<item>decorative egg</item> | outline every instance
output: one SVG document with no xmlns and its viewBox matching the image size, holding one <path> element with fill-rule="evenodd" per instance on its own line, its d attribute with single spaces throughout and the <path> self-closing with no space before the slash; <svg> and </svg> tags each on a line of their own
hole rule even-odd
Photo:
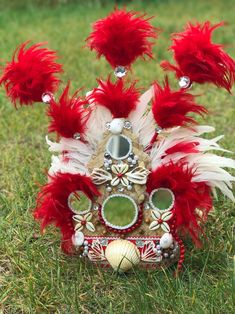
<svg viewBox="0 0 235 314">
<path fill-rule="evenodd" d="M 110 123 L 109 129 L 112 134 L 120 134 L 122 132 L 124 125 L 124 120 L 119 118 L 114 118 Z"/>
<path fill-rule="evenodd" d="M 160 242 L 160 247 L 164 249 L 169 248 L 173 243 L 173 238 L 172 234 L 168 233 L 166 233 L 161 237 Z"/>
<path fill-rule="evenodd" d="M 107 260 L 114 270 L 120 272 L 125 272 L 129 270 L 139 263 L 140 261 L 140 253 L 136 245 L 129 241 L 127 240 L 119 239 L 113 241 L 109 243 L 106 249 L 105 254 Z"/>
<path fill-rule="evenodd" d="M 76 231 L 72 238 L 72 241 L 75 246 L 79 246 L 83 245 L 84 241 L 84 234 L 80 231 Z"/>
</svg>

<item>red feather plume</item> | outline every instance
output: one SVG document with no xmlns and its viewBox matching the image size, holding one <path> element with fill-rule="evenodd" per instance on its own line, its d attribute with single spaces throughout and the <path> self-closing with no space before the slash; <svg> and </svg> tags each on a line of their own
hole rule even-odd
<svg viewBox="0 0 235 314">
<path fill-rule="evenodd" d="M 164 87 L 161 87 L 156 81 L 153 86 L 154 92 L 154 96 L 152 104 L 152 112 L 158 126 L 162 128 L 169 128 L 179 126 L 184 126 L 190 123 L 196 123 L 192 117 L 187 114 L 192 113 L 201 114 L 207 113 L 207 110 L 202 106 L 195 103 L 194 100 L 195 96 L 189 93 L 184 89 L 176 91 L 171 90 L 167 78 L 165 81 Z"/>
<path fill-rule="evenodd" d="M 99 87 L 94 89 L 88 97 L 88 101 L 93 102 L 97 104 L 105 107 L 110 110 L 114 118 L 126 118 L 132 110 L 136 108 L 138 100 L 140 95 L 139 90 L 135 88 L 135 83 L 131 84 L 129 87 L 125 88 L 123 80 L 118 80 L 114 83 L 111 82 L 110 78 L 107 79 L 109 80 L 105 81 L 98 80 Z"/>
<path fill-rule="evenodd" d="M 17 48 L 13 56 L 12 61 L 7 63 L 3 71 L 3 73 L 0 79 L 0 84 L 4 84 L 7 95 L 15 106 L 17 101 L 22 105 L 29 105 L 35 102 L 42 102 L 42 94 L 45 92 L 55 92 L 60 81 L 55 74 L 62 72 L 62 65 L 56 63 L 57 56 L 55 51 L 40 47 L 44 44 L 42 43 L 35 44 L 28 48 L 26 48 L 28 42 L 25 42 Z"/>
<path fill-rule="evenodd" d="M 57 132 L 60 136 L 68 138 L 72 138 L 75 133 L 83 134 L 86 128 L 86 123 L 89 118 L 90 111 L 84 107 L 87 103 L 87 101 L 81 99 L 78 95 L 79 91 L 78 91 L 71 97 L 69 97 L 69 92 L 70 84 L 68 83 L 61 96 L 58 103 L 52 98 L 49 105 L 48 110 L 48 115 L 51 119 L 49 127 L 49 132 Z"/>
<path fill-rule="evenodd" d="M 128 12 L 124 9 L 120 10 L 117 9 L 105 18 L 101 19 L 94 23 L 92 32 L 87 39 L 89 48 L 96 51 L 99 59 L 103 55 L 112 67 L 121 66 L 125 66 L 129 67 L 137 58 L 147 56 L 152 58 L 152 47 L 153 43 L 148 39 L 157 37 L 156 30 L 149 22 L 150 18 L 144 19 L 145 15 L 140 16 L 135 12 Z"/>
<path fill-rule="evenodd" d="M 235 61 L 223 50 L 223 46 L 218 44 L 213 43 L 211 39 L 213 31 L 224 24 L 220 23 L 213 26 L 208 21 L 203 24 L 196 23 L 196 25 L 188 24 L 184 32 L 173 34 L 173 44 L 170 48 L 173 52 L 176 65 L 173 65 L 166 61 L 162 62 L 161 66 L 166 70 L 174 71 L 177 77 L 188 76 L 192 82 L 203 83 L 212 83 L 219 87 L 223 87 L 230 92 L 235 80 Z"/>
<path fill-rule="evenodd" d="M 153 190 L 161 187 L 168 188 L 175 194 L 175 204 L 174 209 L 176 221 L 176 227 L 178 231 L 180 230 L 185 232 L 189 232 L 195 242 L 198 244 L 200 243 L 198 239 L 201 229 L 199 223 L 202 219 L 205 220 L 210 209 L 212 209 L 212 200 L 209 186 L 204 182 L 192 182 L 193 174 L 193 169 L 188 168 L 186 164 L 179 163 L 177 164 L 169 163 L 169 164 L 160 166 L 160 167 L 150 173 L 147 184 L 147 191 L 149 194 Z M 198 215 L 197 208 L 203 211 L 203 217 Z"/>
<path fill-rule="evenodd" d="M 73 220 L 72 219 L 73 213 L 68 206 L 68 198 L 71 193 L 77 191 L 82 191 L 89 199 L 93 200 L 95 196 L 99 196 L 99 193 L 89 177 L 78 174 L 59 173 L 55 175 L 50 177 L 50 182 L 44 186 L 41 191 L 38 195 L 37 202 L 37 206 L 34 213 L 34 218 L 41 220 L 41 228 L 43 231 L 45 227 L 50 224 L 53 224 L 61 230 L 62 236 L 62 249 L 67 253 L 72 253 L 72 247 L 73 247 L 71 238 L 74 232 Z"/>
</svg>

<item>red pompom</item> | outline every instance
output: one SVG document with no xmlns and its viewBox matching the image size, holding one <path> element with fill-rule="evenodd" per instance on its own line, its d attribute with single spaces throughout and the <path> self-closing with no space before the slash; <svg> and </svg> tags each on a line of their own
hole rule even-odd
<svg viewBox="0 0 235 314">
<path fill-rule="evenodd" d="M 187 114 L 192 113 L 196 113 L 201 115 L 207 111 L 204 107 L 195 103 L 194 100 L 195 97 L 184 89 L 176 91 L 171 91 L 167 78 L 163 88 L 157 83 L 155 82 L 153 86 L 154 90 L 154 96 L 152 104 L 152 112 L 158 126 L 162 128 L 169 128 L 179 126 L 184 126 L 190 123 L 195 123 L 195 121 L 192 117 Z"/>
<path fill-rule="evenodd" d="M 221 23 L 211 26 L 210 22 L 206 22 L 203 24 L 196 23 L 196 25 L 188 24 L 184 32 L 173 34 L 173 44 L 170 48 L 173 52 L 176 65 L 173 65 L 166 61 L 162 62 L 162 67 L 166 70 L 174 71 L 177 77 L 188 76 L 192 82 L 203 83 L 209 82 L 230 91 L 235 80 L 235 62 L 223 49 L 224 46 L 212 43 L 211 38 L 213 31 L 224 24 Z"/>
<path fill-rule="evenodd" d="M 37 206 L 34 213 L 34 217 L 42 221 L 41 228 L 43 231 L 45 227 L 50 224 L 55 224 L 56 227 L 60 228 L 62 235 L 62 247 L 66 253 L 72 252 L 72 243 L 71 238 L 74 232 L 74 229 L 72 217 L 74 214 L 68 206 L 68 198 L 71 193 L 77 191 L 82 191 L 89 199 L 93 200 L 95 196 L 99 196 L 99 193 L 89 177 L 78 174 L 60 173 L 50 177 L 50 182 L 43 187 L 41 191 L 38 195 L 37 202 Z"/>
<path fill-rule="evenodd" d="M 89 110 L 84 108 L 87 103 L 87 101 L 82 100 L 78 95 L 79 91 L 77 91 L 70 99 L 69 95 L 69 91 L 70 85 L 68 84 L 64 90 L 60 98 L 58 104 L 53 98 L 50 100 L 50 104 L 48 108 L 48 115 L 51 119 L 49 127 L 49 132 L 57 132 L 60 136 L 68 138 L 73 138 L 74 134 L 78 132 L 81 136 L 84 132 L 86 127 L 86 123 L 89 117 Z"/>
<path fill-rule="evenodd" d="M 4 68 L 3 74 L 0 80 L 0 84 L 4 84 L 8 96 L 15 106 L 17 101 L 22 105 L 29 105 L 35 102 L 42 102 L 42 94 L 46 92 L 55 92 L 60 81 L 55 74 L 62 72 L 62 66 L 54 61 L 57 59 L 56 52 L 45 48 L 40 48 L 44 43 L 39 43 L 26 48 L 28 42 L 21 44 L 16 50 L 11 61 Z"/>
<path fill-rule="evenodd" d="M 168 188 L 175 194 L 175 204 L 174 208 L 176 223 L 176 227 L 178 231 L 180 230 L 185 232 L 188 231 L 194 240 L 198 245 L 200 243 L 198 239 L 199 234 L 202 230 L 199 224 L 199 220 L 205 220 L 210 209 L 212 209 L 212 200 L 209 186 L 204 182 L 192 182 L 193 174 L 193 170 L 188 168 L 186 164 L 177 164 L 169 163 L 169 164 L 160 166 L 160 167 L 150 173 L 147 184 L 147 191 L 149 194 L 153 190 L 161 187 Z M 203 216 L 198 215 L 197 209 L 202 210 Z"/>
<path fill-rule="evenodd" d="M 129 113 L 136 108 L 137 103 L 140 95 L 139 90 L 135 88 L 135 83 L 131 84 L 128 88 L 125 88 L 123 80 L 118 80 L 114 83 L 111 82 L 110 78 L 107 79 L 109 80 L 105 81 L 98 80 L 99 87 L 94 89 L 90 95 L 88 96 L 88 100 L 97 104 L 105 107 L 110 110 L 114 118 L 124 118 L 128 117 Z"/>
<path fill-rule="evenodd" d="M 152 47 L 153 43 L 148 40 L 151 38 L 156 38 L 156 30 L 149 22 L 150 18 L 146 19 L 144 15 L 140 16 L 135 12 L 126 12 L 124 9 L 120 10 L 117 9 L 105 18 L 101 19 L 94 23 L 93 27 L 93 31 L 87 39 L 89 48 L 92 50 L 96 50 L 98 57 L 104 56 L 109 63 L 114 67 L 119 66 L 125 66 L 129 67 L 137 58 L 147 56 L 152 58 Z"/>
</svg>

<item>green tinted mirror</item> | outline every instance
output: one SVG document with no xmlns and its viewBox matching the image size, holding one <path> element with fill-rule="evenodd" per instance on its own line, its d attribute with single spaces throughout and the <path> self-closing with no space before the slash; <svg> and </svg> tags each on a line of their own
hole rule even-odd
<svg viewBox="0 0 235 314">
<path fill-rule="evenodd" d="M 164 188 L 158 188 L 160 189 L 153 190 L 150 195 L 150 203 L 152 206 L 153 207 L 160 210 L 170 210 L 174 205 L 174 195 L 172 191 L 168 189 Z"/>
<path fill-rule="evenodd" d="M 84 213 L 89 211 L 91 207 L 91 202 L 90 200 L 83 192 L 79 191 L 75 191 L 69 195 L 68 201 L 68 205 L 69 207 L 74 213 L 79 214 L 84 214 Z"/>
<path fill-rule="evenodd" d="M 111 195 L 113 196 L 107 198 L 104 202 L 102 208 L 102 216 L 106 224 L 111 227 L 117 229 L 125 229 L 130 227 L 131 226 L 136 222 L 138 214 L 138 210 L 137 206 L 133 200 L 129 197 L 125 195 Z"/>
</svg>

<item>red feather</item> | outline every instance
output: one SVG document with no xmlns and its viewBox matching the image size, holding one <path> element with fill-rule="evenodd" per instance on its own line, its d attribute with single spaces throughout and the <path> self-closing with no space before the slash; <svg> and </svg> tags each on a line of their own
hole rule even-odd
<svg viewBox="0 0 235 314">
<path fill-rule="evenodd" d="M 153 115 L 159 127 L 164 128 L 169 128 L 179 126 L 184 126 L 190 123 L 196 123 L 192 117 L 187 114 L 191 113 L 202 114 L 208 112 L 203 106 L 199 105 L 194 102 L 195 96 L 189 93 L 184 89 L 176 91 L 171 90 L 167 78 L 163 88 L 157 83 L 155 82 L 153 86 L 154 88 L 154 96 L 152 104 L 152 109 Z"/>
<path fill-rule="evenodd" d="M 180 142 L 166 150 L 165 153 L 167 155 L 173 154 L 176 153 L 186 153 L 184 154 L 198 153 L 199 151 L 197 147 L 200 144 L 197 142 Z"/>
<path fill-rule="evenodd" d="M 70 85 L 68 83 L 61 96 L 58 103 L 52 98 L 49 105 L 48 110 L 48 115 L 51 119 L 49 127 L 49 132 L 57 132 L 60 136 L 68 138 L 72 138 L 76 132 L 82 135 L 84 132 L 86 127 L 86 123 L 89 117 L 90 110 L 83 108 L 88 102 L 83 100 L 78 96 L 79 91 L 77 91 L 70 99 L 69 95 L 69 91 Z"/>
<path fill-rule="evenodd" d="M 125 66 L 129 67 L 137 58 L 147 56 L 152 58 L 152 47 L 153 43 L 148 39 L 157 37 L 156 30 L 149 22 L 150 18 L 145 19 L 145 15 L 140 16 L 135 12 L 128 12 L 124 9 L 120 10 L 117 9 L 105 18 L 101 19 L 94 23 L 92 32 L 87 39 L 89 48 L 96 51 L 99 59 L 103 55 L 109 63 L 114 67 L 119 66 Z"/>
<path fill-rule="evenodd" d="M 92 93 L 88 96 L 88 100 L 97 104 L 105 107 L 110 110 L 114 118 L 126 118 L 132 110 L 136 108 L 138 100 L 140 95 L 139 90 L 135 88 L 135 83 L 131 84 L 129 87 L 125 88 L 124 85 L 123 80 L 118 80 L 114 83 L 111 82 L 110 78 L 107 79 L 109 80 L 105 81 L 98 80 L 99 87 L 94 89 Z"/>
<path fill-rule="evenodd" d="M 177 230 L 188 231 L 196 243 L 199 244 L 198 236 L 202 230 L 198 223 L 201 219 L 205 220 L 208 213 L 212 208 L 212 200 L 209 186 L 204 182 L 192 182 L 193 174 L 193 170 L 188 168 L 186 164 L 179 163 L 177 164 L 169 163 L 169 164 L 160 166 L 160 167 L 150 173 L 147 184 L 147 192 L 150 193 L 154 189 L 162 187 L 169 188 L 175 194 L 175 206 L 174 206 Z M 201 218 L 195 209 L 199 209 L 203 211 L 203 217 Z"/>
<path fill-rule="evenodd" d="M 230 92 L 235 80 L 235 62 L 223 49 L 223 45 L 214 44 L 211 39 L 213 31 L 217 28 L 223 25 L 223 23 L 221 23 L 211 26 L 210 22 L 206 22 L 203 24 L 196 23 L 196 25 L 188 24 L 184 32 L 173 34 L 173 44 L 170 48 L 173 52 L 176 65 L 173 65 L 166 61 L 162 62 L 162 67 L 166 70 L 174 71 L 177 77 L 186 76 L 190 78 L 191 82 L 204 83 L 208 82 L 224 88 Z"/>
<path fill-rule="evenodd" d="M 42 94 L 45 92 L 50 92 L 52 93 L 56 91 L 60 81 L 55 74 L 62 72 L 62 66 L 56 62 L 57 57 L 56 52 L 45 48 L 40 47 L 44 44 L 42 43 L 35 44 L 28 48 L 26 48 L 28 42 L 27 42 L 20 45 L 16 50 L 13 56 L 12 61 L 7 63 L 4 69 L 0 80 L 0 84 L 4 84 L 8 96 L 15 106 L 17 101 L 22 105 L 29 105 L 35 102 L 42 102 Z"/>
<path fill-rule="evenodd" d="M 66 253 L 72 252 L 72 243 L 71 238 L 74 232 L 73 220 L 72 219 L 73 213 L 68 206 L 68 198 L 71 193 L 77 191 L 82 191 L 89 199 L 93 200 L 95 196 L 99 196 L 99 193 L 89 177 L 78 174 L 59 173 L 54 176 L 50 176 L 50 182 L 43 187 L 41 191 L 38 195 L 37 202 L 37 206 L 34 213 L 34 218 L 41 220 L 41 228 L 43 231 L 45 227 L 50 224 L 55 224 L 56 227 L 60 228 L 62 235 L 62 247 Z"/>
</svg>

